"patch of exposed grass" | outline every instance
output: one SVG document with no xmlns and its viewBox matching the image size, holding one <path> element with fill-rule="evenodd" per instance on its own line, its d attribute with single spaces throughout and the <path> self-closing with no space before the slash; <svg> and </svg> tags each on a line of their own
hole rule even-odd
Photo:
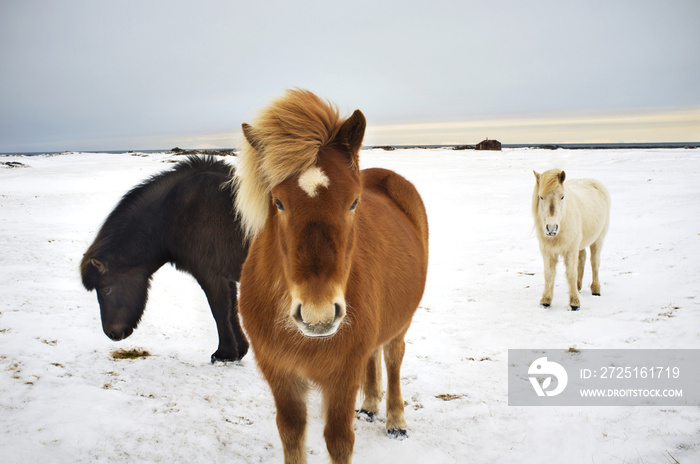
<svg viewBox="0 0 700 464">
<path fill-rule="evenodd" d="M 439 394 L 441 395 L 436 395 L 435 397 L 444 401 L 450 401 L 462 398 L 463 396 L 464 395 L 444 394 Z"/>
<path fill-rule="evenodd" d="M 679 306 L 670 305 L 662 309 L 667 309 L 667 311 L 658 314 L 658 316 L 663 317 L 671 318 L 676 317 L 676 316 L 675 312 L 682 308 Z"/>
<path fill-rule="evenodd" d="M 147 350 L 133 349 L 127 350 L 123 349 L 111 351 L 111 355 L 113 359 L 135 359 L 147 357 L 152 356 Z"/>
<path fill-rule="evenodd" d="M 477 360 L 480 362 L 487 361 L 491 361 L 491 358 L 489 357 L 483 357 Z M 469 358 L 462 358 L 468 361 L 477 361 L 476 359 L 472 357 L 467 357 Z"/>
</svg>

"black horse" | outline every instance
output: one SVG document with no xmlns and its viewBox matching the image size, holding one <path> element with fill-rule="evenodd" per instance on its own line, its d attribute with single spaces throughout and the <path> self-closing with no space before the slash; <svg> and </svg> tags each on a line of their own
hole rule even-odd
<svg viewBox="0 0 700 464">
<path fill-rule="evenodd" d="M 104 333 L 115 342 L 128 337 L 138 325 L 145 308 L 152 274 L 166 263 L 172 263 L 178 269 L 193 275 L 205 293 L 217 325 L 219 341 L 218 349 L 211 355 L 211 362 L 239 360 L 247 353 L 248 343 L 238 322 L 236 282 L 240 279 L 241 267 L 247 253 L 247 246 L 238 220 L 233 212 L 233 200 L 230 189 L 221 185 L 230 180 L 232 172 L 227 164 L 212 157 L 190 157 L 170 170 L 153 176 L 127 193 L 107 218 L 95 240 L 84 255 L 81 264 L 82 281 L 87 290 L 96 289 Z"/>
</svg>

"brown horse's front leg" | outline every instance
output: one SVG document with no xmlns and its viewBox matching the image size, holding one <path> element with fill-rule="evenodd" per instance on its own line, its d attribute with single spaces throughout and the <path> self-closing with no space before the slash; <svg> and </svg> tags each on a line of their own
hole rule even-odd
<svg viewBox="0 0 700 464">
<path fill-rule="evenodd" d="M 400 377 L 400 371 L 405 351 L 405 346 L 404 337 L 408 327 L 406 327 L 402 332 L 384 346 L 384 356 L 387 369 L 387 433 L 394 438 L 404 438 L 407 434 L 407 426 L 404 417 L 404 404 L 401 392 Z"/>
<path fill-rule="evenodd" d="M 353 426 L 354 416 L 354 408 L 356 396 L 359 389 L 359 379 L 356 381 L 348 376 L 331 385 L 323 386 L 323 394 L 326 417 L 326 424 L 324 432 L 327 448 L 333 464 L 340 464 L 351 463 L 355 437 Z"/>
<path fill-rule="evenodd" d="M 382 376 L 381 359 L 381 347 L 373 352 L 368 361 L 365 370 L 363 385 L 363 393 L 364 399 L 359 413 L 365 415 L 369 421 L 373 421 L 379 411 L 379 405 L 382 394 L 381 380 Z"/>
<path fill-rule="evenodd" d="M 306 464 L 305 435 L 307 414 L 306 405 L 306 395 L 308 391 L 308 382 L 300 378 L 289 375 L 276 375 L 263 371 L 271 388 L 275 401 L 277 411 L 276 420 L 284 452 L 284 464 Z"/>
</svg>

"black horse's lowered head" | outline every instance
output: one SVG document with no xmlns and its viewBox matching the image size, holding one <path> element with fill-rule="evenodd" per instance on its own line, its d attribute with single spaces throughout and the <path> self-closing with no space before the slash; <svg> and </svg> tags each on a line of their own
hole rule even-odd
<svg viewBox="0 0 700 464">
<path fill-rule="evenodd" d="M 137 327 L 145 309 L 150 283 L 150 274 L 141 268 L 111 269 L 105 260 L 84 257 L 81 268 L 83 283 L 87 290 L 95 290 L 100 308 L 101 319 L 104 333 L 111 339 L 115 341 L 122 340 L 130 336 Z"/>
</svg>

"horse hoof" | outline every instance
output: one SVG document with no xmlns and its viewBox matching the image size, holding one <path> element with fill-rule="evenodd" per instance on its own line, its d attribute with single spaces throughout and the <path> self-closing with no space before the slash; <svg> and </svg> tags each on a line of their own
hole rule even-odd
<svg viewBox="0 0 700 464">
<path fill-rule="evenodd" d="M 571 311 L 579 311 L 580 307 L 581 306 L 576 306 L 572 305 L 571 307 Z"/>
<path fill-rule="evenodd" d="M 243 358 L 247 353 L 249 349 L 249 345 L 246 343 L 243 345 L 239 344 L 238 347 L 238 356 L 237 360 L 239 360 Z"/>
<path fill-rule="evenodd" d="M 407 430 L 405 429 L 401 429 L 398 428 L 394 429 L 389 429 L 387 430 L 387 434 L 390 438 L 399 440 L 403 440 L 407 438 L 408 437 Z"/>
<path fill-rule="evenodd" d="M 601 294 L 599 293 L 592 293 L 593 296 L 601 296 Z"/>
<path fill-rule="evenodd" d="M 221 358 L 215 354 L 212 354 L 211 357 L 211 364 L 215 364 L 217 362 L 226 362 L 227 360 Z"/>
<path fill-rule="evenodd" d="M 540 306 L 544 308 L 549 308 L 550 306 L 550 304 L 548 303 L 541 303 Z"/>
<path fill-rule="evenodd" d="M 376 416 L 376 413 L 364 409 L 360 409 L 362 410 L 357 411 L 357 418 L 369 422 L 373 422 Z"/>
<path fill-rule="evenodd" d="M 215 364 L 217 362 L 231 362 L 240 360 L 242 356 L 222 355 L 217 352 L 215 352 L 215 353 L 211 355 L 211 364 Z"/>
</svg>

